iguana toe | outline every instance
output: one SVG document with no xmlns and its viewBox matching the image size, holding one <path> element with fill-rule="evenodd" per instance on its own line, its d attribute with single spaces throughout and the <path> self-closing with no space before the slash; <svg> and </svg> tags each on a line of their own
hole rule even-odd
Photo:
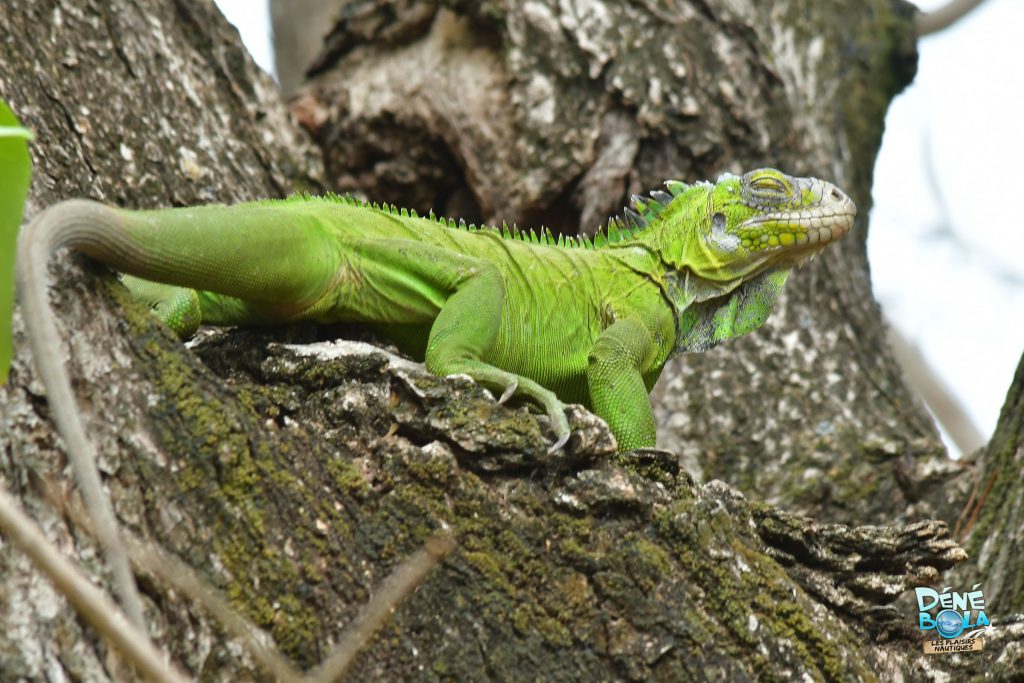
<svg viewBox="0 0 1024 683">
<path fill-rule="evenodd" d="M 565 405 L 556 399 L 553 403 L 546 406 L 551 423 L 551 427 L 555 432 L 557 436 L 556 440 L 548 450 L 548 454 L 553 454 L 562 449 L 570 438 L 571 432 L 568 421 L 565 414 Z"/>
</svg>

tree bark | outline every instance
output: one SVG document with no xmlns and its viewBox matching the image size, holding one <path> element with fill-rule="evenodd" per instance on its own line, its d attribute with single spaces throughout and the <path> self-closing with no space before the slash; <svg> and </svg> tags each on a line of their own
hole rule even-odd
<svg viewBox="0 0 1024 683">
<path fill-rule="evenodd" d="M 1020 552 L 1024 538 L 1024 425 L 1024 356 L 1022 356 L 1002 410 L 995 434 L 973 465 L 973 487 L 953 528 L 974 560 L 955 573 L 962 585 L 972 585 L 981 581 L 998 614 L 1024 613 L 1024 557 Z"/>
<path fill-rule="evenodd" d="M 980 671 L 1022 675 L 1012 646 L 1024 633 L 1024 621 L 1007 616 L 976 659 L 924 657 L 914 637 L 915 614 L 893 601 L 913 585 L 935 582 L 964 556 L 941 522 L 850 528 L 821 520 L 908 522 L 943 507 L 921 473 L 941 456 L 934 434 L 893 370 L 868 288 L 862 234 L 796 277 L 777 323 L 764 334 L 681 365 L 661 389 L 662 440 L 707 475 L 728 474 L 751 493 L 821 517 L 817 520 L 750 500 L 721 481 L 698 486 L 674 456 L 655 451 L 614 456 L 607 431 L 585 411 L 573 411 L 574 442 L 567 455 L 548 457 L 544 418 L 499 404 L 468 381 L 436 378 L 384 353 L 321 340 L 365 333 L 337 327 L 206 333 L 190 350 L 183 348 L 102 269 L 66 254 L 55 259 L 53 297 L 68 345 L 70 369 L 120 521 L 195 567 L 303 668 L 316 665 L 384 576 L 438 527 L 449 527 L 460 545 L 359 658 L 351 680 L 895 679 Z M 324 148 L 330 185 L 371 191 L 376 199 L 488 218 L 589 226 L 619 205 L 624 191 L 652 187 L 665 176 L 699 177 L 768 162 L 835 178 L 864 205 L 884 106 L 909 74 L 896 68 L 912 60 L 912 24 L 905 4 L 837 2 L 827 13 L 809 0 L 743 10 L 736 2 L 624 3 L 468 3 L 429 4 L 356 2 L 335 30 L 295 111 Z M 208 0 L 9 0 L 0 6 L 0 93 L 39 136 L 30 214 L 65 196 L 89 196 L 133 207 L 270 197 L 321 183 L 320 161 Z M 17 679 L 125 680 L 129 675 L 9 542 L 0 547 L 0 671 Z M 53 541 L 104 587 L 108 583 L 93 540 L 50 503 L 75 495 L 16 318 L 16 355 L 10 383 L 0 389 L 0 483 L 14 491 Z M 145 574 L 141 578 L 151 633 L 183 669 L 204 680 L 268 679 L 201 609 Z M 794 484 L 809 461 L 825 473 L 811 485 Z M 735 475 L 757 457 L 767 472 Z M 887 499 L 859 503 L 865 492 Z"/>
<path fill-rule="evenodd" d="M 323 37 L 333 25 L 333 17 L 345 3 L 345 0 L 270 0 L 269 5 L 272 19 L 275 68 L 281 91 L 287 98 L 305 81 L 305 73 L 320 51 Z"/>
</svg>

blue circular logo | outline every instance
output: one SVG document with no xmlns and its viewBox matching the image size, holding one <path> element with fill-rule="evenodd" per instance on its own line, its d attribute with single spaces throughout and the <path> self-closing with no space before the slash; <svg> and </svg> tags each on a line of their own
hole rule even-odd
<svg viewBox="0 0 1024 683">
<path fill-rule="evenodd" d="M 948 609 L 939 612 L 936 618 L 936 630 L 941 637 L 948 639 L 955 638 L 961 634 L 964 629 L 963 618 L 961 614 L 953 610 Z"/>
</svg>

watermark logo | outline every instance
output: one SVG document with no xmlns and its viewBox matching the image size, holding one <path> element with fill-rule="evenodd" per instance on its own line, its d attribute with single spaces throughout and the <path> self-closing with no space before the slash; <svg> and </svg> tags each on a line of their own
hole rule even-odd
<svg viewBox="0 0 1024 683">
<path fill-rule="evenodd" d="M 919 613 L 917 624 L 926 637 L 923 647 L 925 654 L 941 654 L 959 652 L 979 651 L 983 649 L 983 634 L 992 627 L 986 612 L 985 596 L 979 584 L 975 584 L 969 592 L 952 592 L 948 586 L 940 592 L 928 587 L 915 587 Z"/>
</svg>

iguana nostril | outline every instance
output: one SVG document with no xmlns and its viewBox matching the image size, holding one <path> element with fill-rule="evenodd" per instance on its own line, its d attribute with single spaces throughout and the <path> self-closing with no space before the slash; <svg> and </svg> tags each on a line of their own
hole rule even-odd
<svg viewBox="0 0 1024 683">
<path fill-rule="evenodd" d="M 834 199 L 841 201 L 845 199 L 845 195 L 838 188 L 832 187 L 831 194 Z"/>
</svg>

